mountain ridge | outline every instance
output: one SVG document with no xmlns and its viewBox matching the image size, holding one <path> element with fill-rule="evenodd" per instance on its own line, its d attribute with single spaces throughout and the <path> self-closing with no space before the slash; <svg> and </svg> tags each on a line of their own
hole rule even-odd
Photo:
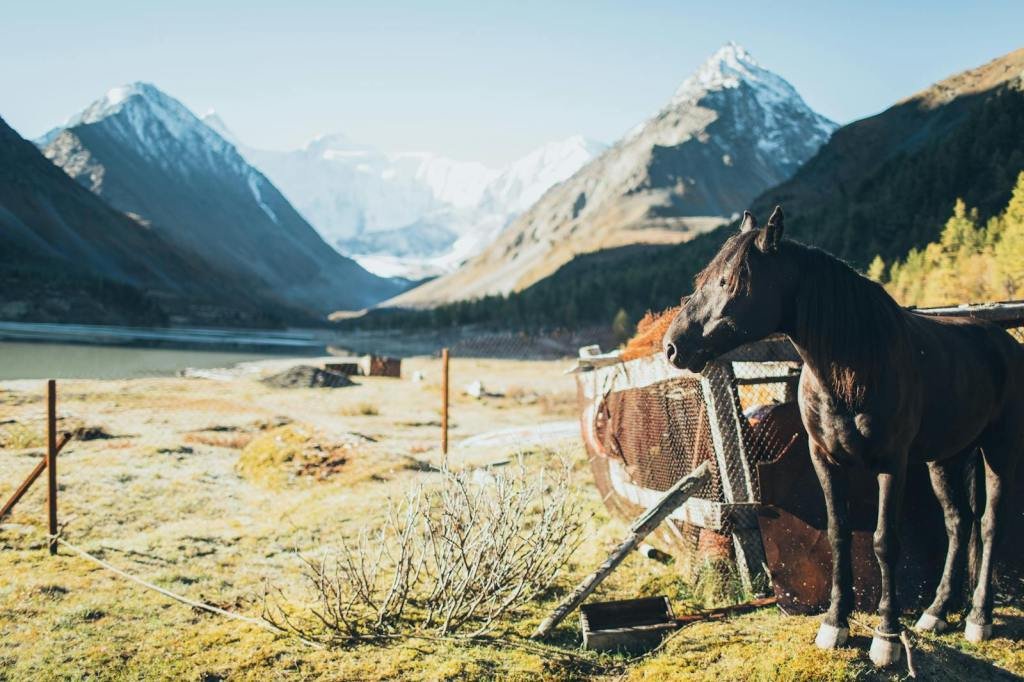
<svg viewBox="0 0 1024 682">
<path fill-rule="evenodd" d="M 665 106 L 561 184 L 554 186 L 504 230 L 493 244 L 453 274 L 431 281 L 381 305 L 390 306 L 429 306 L 456 300 L 517 291 L 541 280 L 581 253 L 638 243 L 679 243 L 727 221 L 757 194 L 791 174 L 824 143 L 835 124 L 810 109 L 791 85 L 758 64 L 744 48 L 730 42 L 717 51 L 677 88 Z"/>
<path fill-rule="evenodd" d="M 5 291 L 0 316 L 10 320 L 165 324 L 177 321 L 212 325 L 273 326 L 280 323 L 271 311 L 264 311 L 243 291 L 233 289 L 230 282 L 207 276 L 202 258 L 173 247 L 143 223 L 117 211 L 46 159 L 31 141 L 24 140 L 0 118 L 0 280 Z"/>
<path fill-rule="evenodd" d="M 776 203 L 786 210 L 787 236 L 826 249 L 862 268 L 878 253 L 889 263 L 937 238 L 958 197 L 978 210 L 981 223 L 1004 208 L 1024 161 L 1024 57 L 1023 48 L 952 76 L 898 101 L 881 113 L 843 126 L 795 175 L 751 200 L 751 210 L 763 221 Z M 621 309 L 633 321 L 649 310 L 661 310 L 677 304 L 680 297 L 692 290 L 692 280 L 739 225 L 737 220 L 684 243 L 672 246 L 639 246 L 607 249 L 576 257 L 549 276 L 516 293 L 455 302 L 429 309 L 381 308 L 347 324 L 358 327 L 408 328 L 472 324 L 516 328 L 563 328 L 581 324 L 609 324 Z"/>
<path fill-rule="evenodd" d="M 200 254 L 209 265 L 278 306 L 304 309 L 316 317 L 339 308 L 361 309 L 401 289 L 400 283 L 376 277 L 329 248 L 264 175 L 248 164 L 229 141 L 200 121 L 183 104 L 148 83 L 135 83 L 114 88 L 69 120 L 67 125 L 46 135 L 43 154 L 81 184 L 119 210 L 142 219 L 165 240 L 189 252 Z"/>
</svg>

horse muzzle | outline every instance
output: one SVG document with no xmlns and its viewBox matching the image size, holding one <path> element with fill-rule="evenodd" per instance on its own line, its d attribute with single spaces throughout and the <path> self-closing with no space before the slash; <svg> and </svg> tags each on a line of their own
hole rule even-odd
<svg viewBox="0 0 1024 682">
<path fill-rule="evenodd" d="M 685 369 L 692 372 L 698 373 L 704 369 L 710 360 L 714 358 L 714 353 L 705 348 L 690 348 L 671 342 L 666 342 L 665 347 L 666 357 L 670 364 L 679 369 Z"/>
</svg>

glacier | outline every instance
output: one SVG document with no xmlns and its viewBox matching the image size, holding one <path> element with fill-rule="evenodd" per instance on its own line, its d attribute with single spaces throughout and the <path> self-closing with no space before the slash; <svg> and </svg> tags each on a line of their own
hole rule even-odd
<svg viewBox="0 0 1024 682">
<path fill-rule="evenodd" d="M 479 162 L 457 160 L 429 152 L 387 152 L 351 140 L 342 134 L 326 134 L 313 139 L 301 149 L 282 151 L 261 150 L 241 143 L 215 111 L 209 111 L 201 119 L 222 138 L 232 142 L 249 163 L 261 170 L 329 244 L 377 275 L 417 280 L 449 272 L 487 247 L 516 216 L 528 208 L 553 186 L 565 180 L 606 149 L 605 144 L 577 135 L 544 144 L 502 168 L 492 168 Z"/>
</svg>

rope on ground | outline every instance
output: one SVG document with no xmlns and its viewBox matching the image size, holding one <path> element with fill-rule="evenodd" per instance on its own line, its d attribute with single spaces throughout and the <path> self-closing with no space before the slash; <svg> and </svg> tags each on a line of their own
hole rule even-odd
<svg viewBox="0 0 1024 682">
<path fill-rule="evenodd" d="M 198 609 L 250 624 L 277 634 L 285 634 L 295 637 L 306 645 L 316 648 L 324 648 L 321 644 L 277 628 L 263 620 L 239 614 L 177 594 L 133 575 L 101 559 L 74 545 L 61 537 L 56 536 L 57 542 L 76 554 L 120 576 L 174 600 Z"/>
</svg>

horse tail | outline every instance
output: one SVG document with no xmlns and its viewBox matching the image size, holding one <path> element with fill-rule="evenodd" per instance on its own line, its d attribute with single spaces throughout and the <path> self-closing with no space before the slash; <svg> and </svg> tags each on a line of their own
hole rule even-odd
<svg viewBox="0 0 1024 682">
<path fill-rule="evenodd" d="M 977 448 L 967 458 L 964 468 L 964 475 L 969 507 L 971 515 L 971 528 L 967 551 L 967 582 L 964 588 L 968 600 L 978 580 L 982 551 L 981 528 L 981 518 L 984 512 L 986 499 L 985 490 L 984 466 L 981 454 Z"/>
</svg>

